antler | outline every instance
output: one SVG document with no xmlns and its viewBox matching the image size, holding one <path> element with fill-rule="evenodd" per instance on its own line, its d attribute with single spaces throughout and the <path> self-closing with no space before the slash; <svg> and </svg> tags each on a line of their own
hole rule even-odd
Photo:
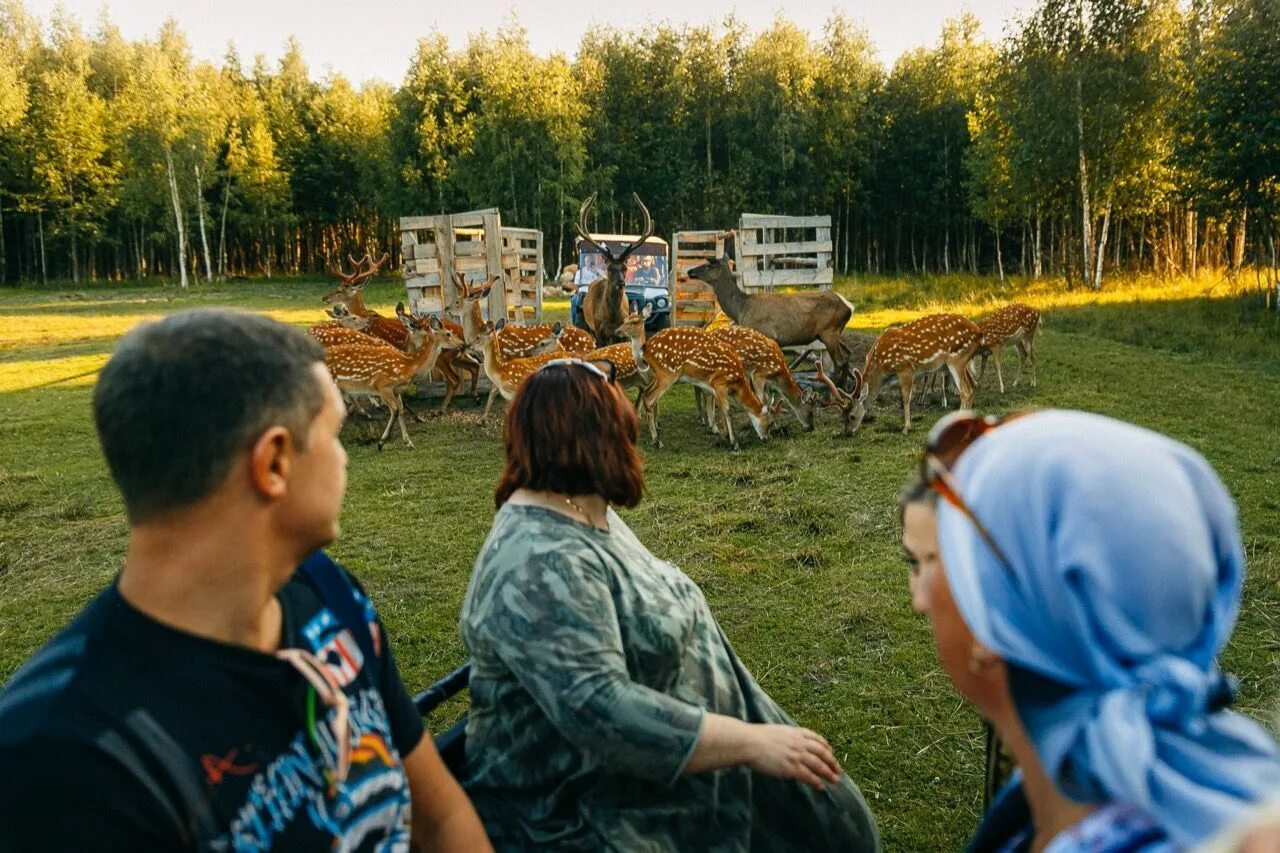
<svg viewBox="0 0 1280 853">
<path fill-rule="evenodd" d="M 361 272 L 360 265 L 352 260 L 352 262 L 356 267 L 355 273 L 347 273 L 342 269 L 333 263 L 332 259 L 327 257 L 325 265 L 327 272 L 341 280 L 343 285 L 349 287 L 361 280 Z M 350 255 L 347 259 L 351 260 Z"/>
<path fill-rule="evenodd" d="M 831 378 L 824 371 L 821 359 L 816 362 L 817 375 L 818 379 L 826 385 L 830 391 L 833 400 L 840 408 L 845 409 L 852 405 L 853 400 L 853 396 L 841 390 Z"/>
<path fill-rule="evenodd" d="M 597 243 L 589 236 L 587 224 L 587 216 L 596 201 L 597 193 L 592 193 L 588 198 L 584 200 L 581 206 L 578 220 L 576 224 L 576 229 L 580 238 L 600 252 L 611 258 L 611 256 L 604 247 Z"/>
<path fill-rule="evenodd" d="M 643 216 L 644 224 L 642 228 L 642 234 L 637 241 L 627 246 L 618 258 L 619 263 L 625 262 L 633 252 L 641 246 L 652 236 L 654 229 L 653 223 L 650 215 L 646 207 L 641 200 L 637 193 L 633 192 L 633 199 L 639 208 Z"/>
</svg>

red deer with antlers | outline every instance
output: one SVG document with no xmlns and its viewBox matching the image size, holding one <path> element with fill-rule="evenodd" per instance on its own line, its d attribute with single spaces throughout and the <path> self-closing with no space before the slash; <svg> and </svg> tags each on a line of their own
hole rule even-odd
<svg viewBox="0 0 1280 853">
<path fill-rule="evenodd" d="M 329 263 L 329 271 L 343 282 L 321 300 L 327 304 L 344 305 L 351 314 L 369 319 L 370 323 L 367 333 L 384 340 L 401 350 L 405 350 L 408 338 L 402 323 L 379 314 L 366 306 L 362 297 L 362 288 L 390 256 L 386 254 L 375 263 L 367 253 L 359 262 L 348 255 L 348 260 L 355 268 L 355 272 L 349 274 Z M 439 411 L 447 411 L 462 381 L 458 370 L 469 373 L 471 377 L 471 394 L 478 397 L 477 387 L 480 369 L 479 363 L 457 351 L 445 350 L 436 362 L 434 372 L 446 385 L 446 397 Z M 442 317 L 442 324 L 461 338 L 462 327 Z"/>
<path fill-rule="evenodd" d="M 774 294 L 748 294 L 738 287 L 727 259 L 719 258 L 689 270 L 688 277 L 703 281 L 713 288 L 720 308 L 738 325 L 758 330 L 783 347 L 808 345 L 818 340 L 825 346 L 836 368 L 836 382 L 847 380 L 849 353 L 842 340 L 842 334 L 854 311 L 854 305 L 834 291 Z"/>
<path fill-rule="evenodd" d="M 981 349 L 982 359 L 979 379 L 984 375 L 988 353 L 992 356 L 996 366 L 1000 392 L 1005 392 L 1002 374 L 1001 353 L 1003 347 L 1013 343 L 1016 347 L 1019 355 L 1019 367 L 1012 386 L 1017 386 L 1029 357 L 1031 364 L 1031 387 L 1037 387 L 1037 357 L 1035 352 L 1034 337 L 1041 327 L 1041 315 L 1039 311 L 1021 303 L 1013 303 L 1002 308 L 978 323 L 981 339 Z"/>
<path fill-rule="evenodd" d="M 580 239 L 604 255 L 606 265 L 606 276 L 591 283 L 582 304 L 585 321 L 594 336 L 597 347 L 604 347 L 616 341 L 619 328 L 630 314 L 625 289 L 625 278 L 628 258 L 652 236 L 655 228 L 649 213 L 637 194 L 633 192 L 633 200 L 640 210 L 643 221 L 642 233 L 638 240 L 629 244 L 616 256 L 604 246 L 590 238 L 587 221 L 588 214 L 598 195 L 594 193 L 581 204 L 577 228 Z"/>
</svg>

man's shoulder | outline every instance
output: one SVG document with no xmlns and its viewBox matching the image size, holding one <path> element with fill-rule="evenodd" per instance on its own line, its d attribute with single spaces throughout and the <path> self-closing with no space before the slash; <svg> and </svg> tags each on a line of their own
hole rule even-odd
<svg viewBox="0 0 1280 853">
<path fill-rule="evenodd" d="M 61 631 L 51 639 L 18 669 L 0 691 L 0 748 L 8 748 L 48 730 L 83 709 L 76 697 L 83 691 L 86 681 L 100 674 L 101 668 L 89 662 L 102 655 L 114 600 L 118 595 L 112 587 L 101 592 Z"/>
</svg>

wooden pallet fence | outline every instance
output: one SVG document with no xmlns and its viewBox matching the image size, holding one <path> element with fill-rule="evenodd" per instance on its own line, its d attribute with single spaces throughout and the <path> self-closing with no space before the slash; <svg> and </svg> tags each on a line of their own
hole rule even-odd
<svg viewBox="0 0 1280 853">
<path fill-rule="evenodd" d="M 674 234 L 671 246 L 672 256 L 672 267 L 670 271 L 672 298 L 674 307 L 672 324 L 676 326 L 704 326 L 712 320 L 717 308 L 715 295 L 710 285 L 696 279 L 689 278 L 687 274 L 689 270 L 712 259 L 724 256 L 726 240 L 731 237 L 732 232 L 720 230 L 716 231 L 681 231 Z"/>
<path fill-rule="evenodd" d="M 543 236 L 540 230 L 504 226 L 501 230 L 502 238 L 502 262 L 507 284 L 506 307 L 509 319 L 522 323 L 540 323 L 542 314 L 542 289 L 544 281 L 544 269 L 542 261 Z"/>
<path fill-rule="evenodd" d="M 737 233 L 736 254 L 738 274 L 743 288 L 749 292 L 754 289 L 770 292 L 780 287 L 831 289 L 833 282 L 831 216 L 784 216 L 743 213 Z"/>
</svg>

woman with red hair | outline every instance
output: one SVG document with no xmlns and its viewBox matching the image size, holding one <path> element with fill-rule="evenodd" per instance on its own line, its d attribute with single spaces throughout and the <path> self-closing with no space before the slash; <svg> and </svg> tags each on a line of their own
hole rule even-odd
<svg viewBox="0 0 1280 853">
<path fill-rule="evenodd" d="M 754 681 L 719 628 L 698 586 L 679 569 L 649 553 L 611 507 L 633 508 L 642 500 L 643 468 L 637 449 L 638 420 L 622 392 L 594 364 L 567 360 L 550 363 L 525 381 L 508 410 L 505 432 L 506 463 L 496 493 L 497 515 L 474 569 L 461 616 L 461 634 L 472 659 L 471 708 L 467 726 L 466 786 L 497 849 L 610 849 L 879 850 L 879 837 L 868 807 L 821 735 L 797 726 Z"/>
</svg>

